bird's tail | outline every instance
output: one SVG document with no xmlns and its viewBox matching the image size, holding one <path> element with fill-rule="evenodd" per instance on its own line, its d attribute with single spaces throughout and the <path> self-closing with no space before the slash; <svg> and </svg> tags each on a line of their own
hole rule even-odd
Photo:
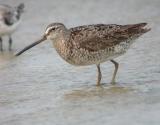
<svg viewBox="0 0 160 125">
<path fill-rule="evenodd" d="M 128 31 L 128 33 L 135 34 L 140 34 L 141 35 L 151 30 L 151 28 L 146 28 L 147 23 L 138 23 L 140 24 L 136 24 L 124 25 L 124 29 Z"/>
</svg>

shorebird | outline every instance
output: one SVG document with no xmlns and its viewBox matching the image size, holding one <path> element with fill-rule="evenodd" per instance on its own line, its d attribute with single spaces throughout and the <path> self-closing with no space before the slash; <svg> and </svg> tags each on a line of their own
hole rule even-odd
<svg viewBox="0 0 160 125">
<path fill-rule="evenodd" d="M 109 24 L 110 25 L 102 24 L 88 25 L 80 26 L 68 29 L 64 24 L 60 23 L 53 23 L 49 25 L 48 26 L 44 34 L 41 39 L 37 41 L 26 47 L 18 53 L 15 55 L 18 56 L 22 54 L 22 53 L 36 45 L 48 39 L 52 41 L 54 47 L 59 55 L 67 62 L 73 65 L 80 66 L 92 65 L 96 65 L 97 67 L 98 73 L 97 80 L 97 84 L 99 87 L 101 80 L 102 76 L 100 66 L 100 64 L 107 61 L 111 61 L 114 64 L 115 68 L 112 79 L 111 83 L 114 84 L 119 64 L 114 60 L 113 59 L 119 56 L 124 54 L 129 48 L 132 43 L 134 43 L 135 39 L 136 39 L 146 32 L 150 31 L 150 28 L 146 28 L 144 27 L 148 24 L 146 23 L 132 24 L 127 25 L 123 25 Z"/>
<path fill-rule="evenodd" d="M 21 20 L 21 15 L 23 11 L 24 8 L 24 4 L 22 3 L 20 4 L 16 7 L 12 7 L 8 5 L 0 4 L 0 51 L 3 51 L 2 37 L 7 35 L 8 37 L 9 35 L 9 50 L 11 50 L 12 42 L 12 40 L 11 36 L 13 32 L 17 29 L 19 24 Z"/>
</svg>

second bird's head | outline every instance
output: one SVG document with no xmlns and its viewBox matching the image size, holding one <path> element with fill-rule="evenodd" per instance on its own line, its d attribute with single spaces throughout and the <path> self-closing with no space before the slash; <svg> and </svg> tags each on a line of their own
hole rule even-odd
<svg viewBox="0 0 160 125">
<path fill-rule="evenodd" d="M 52 40 L 53 42 L 62 37 L 67 33 L 67 28 L 61 23 L 53 23 L 49 25 L 48 25 L 46 29 L 44 34 L 41 39 L 24 48 L 24 49 L 17 53 L 16 56 L 19 56 L 20 55 L 29 49 L 42 42 L 46 40 Z"/>
</svg>

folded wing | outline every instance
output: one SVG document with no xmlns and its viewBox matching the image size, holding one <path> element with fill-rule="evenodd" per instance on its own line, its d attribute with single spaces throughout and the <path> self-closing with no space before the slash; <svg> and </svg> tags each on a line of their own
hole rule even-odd
<svg viewBox="0 0 160 125">
<path fill-rule="evenodd" d="M 145 23 L 140 23 L 140 24 L 122 25 L 111 24 L 109 25 L 100 24 L 94 25 L 82 26 L 69 29 L 71 30 L 71 36 L 70 43 L 71 41 L 73 45 L 77 47 L 77 49 L 81 49 L 79 48 L 85 49 L 89 51 L 96 51 L 105 49 L 109 47 L 115 46 L 115 45 L 125 41 L 130 40 L 137 38 L 143 34 L 149 31 L 151 29 L 147 29 L 143 27 L 147 24 Z"/>
</svg>

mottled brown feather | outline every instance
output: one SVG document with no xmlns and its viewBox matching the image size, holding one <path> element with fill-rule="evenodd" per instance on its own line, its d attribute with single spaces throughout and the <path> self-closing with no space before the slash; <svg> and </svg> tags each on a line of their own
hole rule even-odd
<svg viewBox="0 0 160 125">
<path fill-rule="evenodd" d="M 137 37 L 150 30 L 142 28 L 147 24 L 145 23 L 140 23 L 140 24 L 122 25 L 111 24 L 109 25 L 101 24 L 93 25 L 89 25 L 81 26 L 73 28 L 70 29 L 71 33 L 70 43 L 71 41 L 73 45 L 77 47 L 77 49 L 81 49 L 79 48 L 85 49 L 89 51 L 96 51 L 105 49 L 110 47 L 115 46 L 115 45 L 128 40 L 128 39 L 130 40 L 133 38 L 137 38 Z"/>
</svg>

